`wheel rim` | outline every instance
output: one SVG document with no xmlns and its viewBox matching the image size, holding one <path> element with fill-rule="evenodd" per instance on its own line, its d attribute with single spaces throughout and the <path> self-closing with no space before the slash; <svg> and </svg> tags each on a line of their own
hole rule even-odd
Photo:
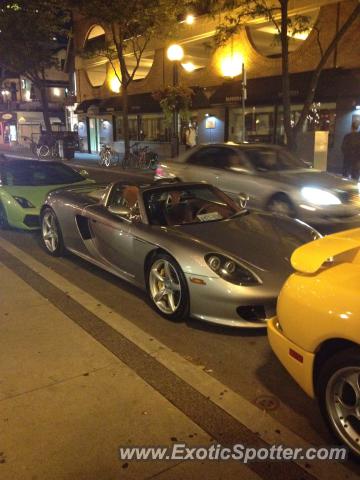
<svg viewBox="0 0 360 480">
<path fill-rule="evenodd" d="M 111 165 L 111 154 L 107 154 L 105 157 L 105 166 L 108 167 Z"/>
<path fill-rule="evenodd" d="M 326 389 L 326 407 L 330 420 L 336 431 L 341 438 L 347 445 L 358 453 L 360 450 L 360 367 L 345 367 L 335 372 L 328 382 Z"/>
<path fill-rule="evenodd" d="M 4 208 L 2 204 L 0 204 L 0 226 L 2 227 L 6 225 L 7 224 L 7 220 L 6 215 Z"/>
<path fill-rule="evenodd" d="M 281 200 L 273 200 L 270 206 L 270 210 L 275 213 L 280 215 L 291 216 L 293 215 L 292 209 L 291 209 L 290 205 L 285 202 Z"/>
<path fill-rule="evenodd" d="M 163 259 L 159 259 L 152 264 L 149 276 L 149 283 L 151 298 L 160 311 L 166 314 L 173 314 L 178 310 L 181 300 L 181 285 L 179 277 L 175 267 L 168 261 Z"/>
<path fill-rule="evenodd" d="M 59 238 L 58 231 L 56 223 L 55 215 L 51 212 L 46 212 L 43 217 L 42 226 L 42 234 L 45 245 L 48 250 L 53 253 L 57 250 L 59 243 Z"/>
</svg>

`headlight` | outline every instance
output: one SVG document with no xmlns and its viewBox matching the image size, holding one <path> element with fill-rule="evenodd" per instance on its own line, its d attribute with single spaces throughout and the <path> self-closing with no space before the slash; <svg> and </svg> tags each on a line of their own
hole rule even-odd
<svg viewBox="0 0 360 480">
<path fill-rule="evenodd" d="M 19 205 L 23 208 L 35 208 L 35 206 L 28 200 L 22 197 L 16 196 L 13 197 Z"/>
<path fill-rule="evenodd" d="M 324 206 L 329 205 L 340 205 L 342 202 L 337 196 L 330 192 L 318 188 L 310 187 L 305 187 L 301 189 L 301 193 L 305 200 L 314 205 Z"/>
<path fill-rule="evenodd" d="M 259 285 L 261 282 L 252 272 L 243 266 L 224 256 L 220 254 L 209 254 L 204 257 L 209 267 L 217 274 L 222 278 L 227 281 L 234 284 L 248 286 Z"/>
</svg>

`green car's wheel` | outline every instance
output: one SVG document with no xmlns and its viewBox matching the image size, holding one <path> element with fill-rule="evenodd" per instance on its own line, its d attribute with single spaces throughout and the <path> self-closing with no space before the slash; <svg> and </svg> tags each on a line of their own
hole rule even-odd
<svg viewBox="0 0 360 480">
<path fill-rule="evenodd" d="M 9 226 L 7 217 L 5 209 L 2 203 L 0 201 L 0 227 L 1 229 L 5 229 Z"/>
<path fill-rule="evenodd" d="M 65 252 L 65 246 L 63 240 L 62 233 L 55 212 L 51 208 L 47 207 L 43 211 L 41 215 L 41 235 L 42 243 L 46 251 L 51 255 L 57 257 L 62 256 Z"/>
</svg>

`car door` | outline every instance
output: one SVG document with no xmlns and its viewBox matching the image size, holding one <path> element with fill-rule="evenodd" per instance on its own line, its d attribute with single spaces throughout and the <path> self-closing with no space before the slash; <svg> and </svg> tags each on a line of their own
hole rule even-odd
<svg viewBox="0 0 360 480">
<path fill-rule="evenodd" d="M 217 146 L 207 146 L 197 150 L 189 156 L 186 162 L 186 167 L 182 176 L 185 181 L 197 181 L 199 182 L 204 181 L 213 185 L 217 185 L 221 171 L 220 148 Z"/>
<path fill-rule="evenodd" d="M 132 222 L 136 221 L 137 203 L 135 196 L 135 190 L 138 187 L 130 187 L 122 185 L 115 185 L 106 205 L 97 205 L 89 208 L 86 213 L 89 221 L 89 229 L 91 233 L 92 241 L 92 245 L 101 261 L 105 261 L 122 276 L 132 282 L 135 276 L 136 263 L 133 255 L 134 247 L 134 239 L 132 231 Z M 131 212 L 131 215 L 122 217 L 114 214 L 109 211 L 109 206 L 127 206 Z"/>
<path fill-rule="evenodd" d="M 250 195 L 250 186 L 253 172 L 247 159 L 237 147 L 235 148 L 224 146 L 219 148 L 217 163 L 219 170 L 216 186 L 233 198 L 236 198 L 240 193 L 244 193 Z"/>
</svg>

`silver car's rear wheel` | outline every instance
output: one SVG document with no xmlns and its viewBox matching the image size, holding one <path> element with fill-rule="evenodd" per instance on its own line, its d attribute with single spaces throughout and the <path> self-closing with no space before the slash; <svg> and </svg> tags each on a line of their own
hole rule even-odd
<svg viewBox="0 0 360 480">
<path fill-rule="evenodd" d="M 319 397 L 320 407 L 325 418 L 331 429 L 342 443 L 346 444 L 356 456 L 360 456 L 360 350 L 357 348 L 351 348 L 334 355 L 331 359 L 327 361 L 320 371 L 318 376 L 319 380 Z"/>
<path fill-rule="evenodd" d="M 150 298 L 155 309 L 165 317 L 171 319 L 183 319 L 188 313 L 188 304 L 189 306 L 187 287 L 185 278 L 178 264 L 173 258 L 166 254 L 160 254 L 155 257 L 151 263 L 148 270 L 148 290 Z"/>
<path fill-rule="evenodd" d="M 54 211 L 50 208 L 46 208 L 42 214 L 41 219 L 41 224 L 42 242 L 47 252 L 54 256 L 59 256 L 63 254 L 64 248 L 61 231 Z"/>
</svg>

